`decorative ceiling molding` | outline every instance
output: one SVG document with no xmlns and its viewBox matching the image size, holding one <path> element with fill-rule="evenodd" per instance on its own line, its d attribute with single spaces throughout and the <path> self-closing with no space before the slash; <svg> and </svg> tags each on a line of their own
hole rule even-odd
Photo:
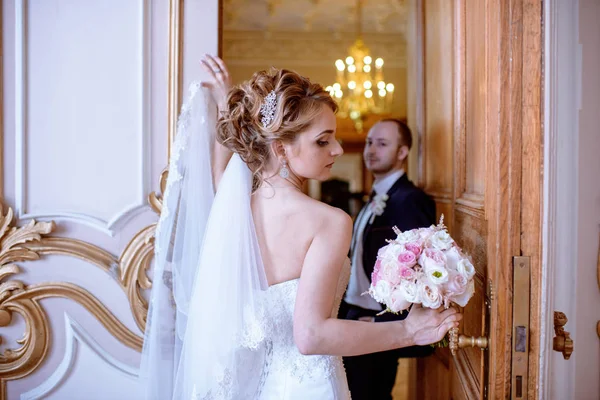
<svg viewBox="0 0 600 400">
<path fill-rule="evenodd" d="M 258 0 L 250 2 L 243 0 L 224 0 L 224 29 L 230 31 L 283 31 L 306 32 L 333 32 L 356 33 L 357 25 L 357 0 Z M 393 34 L 403 34 L 406 24 L 406 10 L 404 0 L 362 0 L 362 31 L 366 33 L 371 32 Z"/>
<path fill-rule="evenodd" d="M 344 35 L 333 35 L 329 33 L 307 32 L 282 32 L 236 31 L 225 31 L 223 35 L 223 52 L 224 58 L 228 65 L 237 66 L 244 65 L 262 67 L 267 64 L 283 67 L 287 65 L 329 67 L 334 71 L 334 63 L 336 59 L 345 58 L 348 49 L 355 40 L 355 36 Z M 372 57 L 383 57 L 386 62 L 385 66 L 395 68 L 406 68 L 406 44 L 402 35 L 388 35 L 370 34 L 364 36 L 364 41 L 371 51 Z"/>
</svg>

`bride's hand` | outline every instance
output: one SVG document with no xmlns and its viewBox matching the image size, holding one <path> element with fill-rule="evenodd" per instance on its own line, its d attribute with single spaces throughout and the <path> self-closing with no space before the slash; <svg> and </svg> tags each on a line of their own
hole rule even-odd
<svg viewBox="0 0 600 400">
<path fill-rule="evenodd" d="M 227 96 L 232 85 L 232 81 L 228 70 L 224 62 L 218 57 L 206 54 L 201 60 L 201 63 L 203 67 L 212 78 L 212 82 L 205 83 L 210 87 L 213 96 L 218 106 L 219 110 L 223 110 L 226 106 Z"/>
<path fill-rule="evenodd" d="M 426 345 L 436 343 L 442 340 L 448 331 L 452 328 L 458 326 L 458 321 L 462 320 L 462 315 L 456 310 L 452 308 L 445 310 L 442 308 L 436 310 L 424 308 L 420 305 L 413 305 L 407 317 L 404 321 L 409 332 L 414 339 L 415 345 Z"/>
</svg>

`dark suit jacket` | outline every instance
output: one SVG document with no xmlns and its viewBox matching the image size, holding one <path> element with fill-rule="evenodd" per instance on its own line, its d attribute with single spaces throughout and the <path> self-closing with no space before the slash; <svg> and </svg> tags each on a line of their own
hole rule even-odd
<svg viewBox="0 0 600 400">
<path fill-rule="evenodd" d="M 386 239 L 392 239 L 396 236 L 393 231 L 394 226 L 403 231 L 429 226 L 436 223 L 436 209 L 434 200 L 410 181 L 405 174 L 396 181 L 387 193 L 388 197 L 384 211 L 382 215 L 376 216 L 372 224 L 366 226 L 363 236 L 363 266 L 369 279 L 373 270 L 377 257 L 378 250 L 387 244 Z"/>
<path fill-rule="evenodd" d="M 384 211 L 382 215 L 376 216 L 372 224 L 366 226 L 363 236 L 363 265 L 366 275 L 370 279 L 377 257 L 378 250 L 387 244 L 386 239 L 392 239 L 396 236 L 393 230 L 394 225 L 402 231 L 429 226 L 436 223 L 436 207 L 433 199 L 410 181 L 404 173 L 394 184 L 387 193 L 388 197 Z M 399 357 L 412 357 L 425 356 L 434 352 L 431 346 L 420 347 L 416 346 L 398 350 Z M 396 315 L 392 313 L 388 313 L 374 318 L 377 321 L 403 320 L 409 314 L 405 312 L 402 314 Z"/>
</svg>

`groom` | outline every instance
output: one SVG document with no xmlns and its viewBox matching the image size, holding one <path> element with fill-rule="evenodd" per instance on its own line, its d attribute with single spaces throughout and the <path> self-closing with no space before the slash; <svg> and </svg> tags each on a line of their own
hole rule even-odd
<svg viewBox="0 0 600 400">
<path fill-rule="evenodd" d="M 388 313 L 381 316 L 376 316 L 382 309 L 381 305 L 367 295 L 360 295 L 368 290 L 371 276 L 379 249 L 387 244 L 386 239 L 393 239 L 395 235 L 392 228 L 396 226 L 403 231 L 435 224 L 436 214 L 434 201 L 407 178 L 404 168 L 412 142 L 412 135 L 407 125 L 400 120 L 392 119 L 384 119 L 373 126 L 369 132 L 364 150 L 365 167 L 376 177 L 370 199 L 355 219 L 351 248 L 352 273 L 341 311 L 343 319 L 379 322 L 404 319 L 407 314 L 399 315 Z M 399 357 L 420 357 L 429 355 L 434 351 L 430 346 L 420 347 L 416 346 L 397 350 L 344 358 L 344 362 L 350 390 L 353 400 L 377 400 L 392 399 L 391 392 L 395 382 Z"/>
</svg>

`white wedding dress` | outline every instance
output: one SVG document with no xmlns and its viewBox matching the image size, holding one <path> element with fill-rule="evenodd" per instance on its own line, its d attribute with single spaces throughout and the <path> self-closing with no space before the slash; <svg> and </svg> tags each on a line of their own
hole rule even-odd
<svg viewBox="0 0 600 400">
<path fill-rule="evenodd" d="M 266 340 L 267 352 L 261 375 L 261 380 L 256 399 L 265 400 L 304 400 L 308 399 L 323 400 L 345 400 L 351 398 L 341 357 L 324 355 L 302 355 L 294 343 L 293 332 L 293 316 L 299 280 L 295 279 L 268 287 L 267 294 L 267 321 Z M 350 276 L 350 265 L 348 260 L 342 270 L 337 289 L 331 317 L 336 317 L 344 293 Z"/>
<path fill-rule="evenodd" d="M 350 395 L 341 357 L 322 355 L 302 355 L 295 344 L 293 333 L 293 316 L 299 279 L 293 280 L 268 287 L 251 210 L 252 174 L 239 155 L 234 154 L 221 179 L 217 193 L 213 196 L 211 165 L 211 152 L 214 136 L 216 111 L 209 95 L 197 81 L 190 86 L 190 96 L 183 106 L 171 155 L 160 220 L 156 228 L 154 269 L 140 373 L 147 400 L 348 400 Z M 350 277 L 349 259 L 344 266 L 338 284 L 331 316 L 335 318 Z"/>
</svg>

